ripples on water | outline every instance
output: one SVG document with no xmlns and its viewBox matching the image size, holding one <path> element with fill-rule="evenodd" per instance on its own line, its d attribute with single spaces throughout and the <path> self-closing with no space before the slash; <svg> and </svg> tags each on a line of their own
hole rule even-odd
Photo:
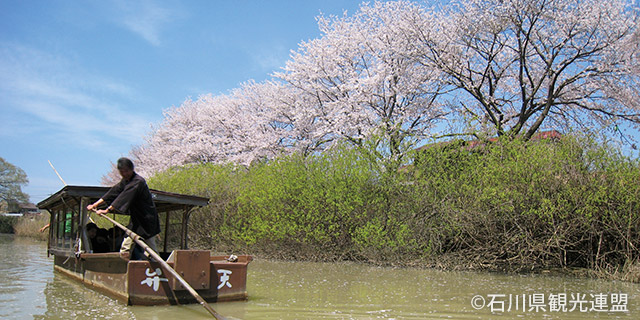
<svg viewBox="0 0 640 320">
<path fill-rule="evenodd" d="M 135 315 L 124 305 L 116 301 L 87 288 L 59 274 L 53 274 L 53 259 L 46 256 L 46 242 L 4 234 L 0 234 L 0 253 L 3 260 L 0 264 L 0 319 L 135 319 Z"/>
<path fill-rule="evenodd" d="M 640 313 L 640 288 L 639 284 L 550 276 L 526 275 L 509 275 L 461 272 L 444 272 L 429 270 L 380 268 L 352 263 L 277 262 L 257 260 L 249 264 L 248 285 L 249 301 L 213 303 L 212 308 L 231 319 L 594 319 L 636 319 Z M 210 319 L 209 315 L 200 305 L 176 306 L 127 306 L 54 272 L 52 258 L 46 257 L 46 245 L 42 242 L 0 234 L 0 250 L 3 260 L 0 264 L 0 319 Z M 473 295 L 504 294 L 508 295 L 564 293 L 605 294 L 618 292 L 628 294 L 628 313 L 566 312 L 517 312 L 491 313 L 488 309 L 476 310 L 470 305 Z"/>
<path fill-rule="evenodd" d="M 44 289 L 47 283 L 52 277 L 52 272 L 48 271 L 51 263 L 46 256 L 46 247 L 44 243 L 27 238 L 21 238 L 8 235 L 0 234 L 0 256 L 2 260 L 0 264 L 0 318 L 4 319 L 13 318 L 18 319 L 31 318 L 33 314 L 43 313 L 46 308 Z"/>
</svg>

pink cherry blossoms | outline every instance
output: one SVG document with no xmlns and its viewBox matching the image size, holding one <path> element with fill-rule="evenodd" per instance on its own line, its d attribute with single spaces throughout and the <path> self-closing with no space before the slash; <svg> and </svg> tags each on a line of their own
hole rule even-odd
<svg viewBox="0 0 640 320">
<path fill-rule="evenodd" d="M 430 8 L 423 3 L 404 1 L 365 4 L 353 15 L 318 17 L 321 37 L 300 44 L 282 70 L 273 74 L 271 80 L 260 83 L 250 81 L 226 94 L 201 96 L 165 111 L 164 118 L 131 153 L 148 176 L 173 166 L 203 162 L 248 164 L 293 152 L 311 153 L 328 149 L 339 140 L 358 146 L 368 143 L 380 159 L 401 159 L 407 149 L 424 140 L 446 135 L 505 135 L 529 137 L 542 128 L 597 130 L 623 121 L 636 125 L 640 122 L 640 50 L 637 5 L 621 0 L 461 0 Z"/>
</svg>

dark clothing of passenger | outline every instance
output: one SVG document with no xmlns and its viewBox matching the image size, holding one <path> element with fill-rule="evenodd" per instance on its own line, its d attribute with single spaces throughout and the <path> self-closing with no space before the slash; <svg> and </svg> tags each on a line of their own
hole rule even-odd
<svg viewBox="0 0 640 320">
<path fill-rule="evenodd" d="M 108 233 L 106 229 L 99 228 L 101 229 L 97 229 L 97 233 L 95 237 L 91 239 L 91 246 L 93 250 L 93 253 L 103 253 L 110 252 L 110 247 L 108 241 Z"/>
<path fill-rule="evenodd" d="M 126 236 L 123 231 L 119 228 L 111 227 L 113 228 L 111 228 L 107 230 L 108 236 L 108 241 L 111 251 L 119 251 L 120 248 L 125 236 Z"/>
<path fill-rule="evenodd" d="M 110 247 L 107 242 L 107 239 L 103 239 L 103 241 L 98 240 L 100 239 L 94 238 L 96 239 L 91 239 L 91 246 L 94 254 L 95 253 L 105 253 L 110 252 Z"/>
<path fill-rule="evenodd" d="M 109 190 L 102 198 L 105 202 L 109 203 L 119 213 L 130 215 L 130 221 L 128 228 L 143 238 L 148 239 L 160 233 L 160 227 L 158 215 L 150 191 L 144 178 L 138 175 L 134 172 L 130 180 L 123 179 Z"/>
</svg>

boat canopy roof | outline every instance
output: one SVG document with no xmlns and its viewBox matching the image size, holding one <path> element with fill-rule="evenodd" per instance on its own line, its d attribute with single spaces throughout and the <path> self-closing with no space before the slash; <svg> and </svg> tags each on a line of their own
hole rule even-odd
<svg viewBox="0 0 640 320">
<path fill-rule="evenodd" d="M 38 208 L 48 210 L 62 204 L 66 199 L 81 198 L 85 197 L 90 198 L 92 202 L 99 199 L 111 188 L 100 186 L 75 186 L 67 185 L 57 192 L 37 204 Z M 158 212 L 166 212 L 180 208 L 188 207 L 205 206 L 209 203 L 209 199 L 204 197 L 174 193 L 150 189 L 154 203 Z"/>
</svg>

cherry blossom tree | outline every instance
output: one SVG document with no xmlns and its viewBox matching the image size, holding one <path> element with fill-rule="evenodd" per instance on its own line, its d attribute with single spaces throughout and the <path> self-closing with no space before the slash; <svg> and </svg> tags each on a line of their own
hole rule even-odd
<svg viewBox="0 0 640 320">
<path fill-rule="evenodd" d="M 164 120 L 151 131 L 145 139 L 145 143 L 132 150 L 132 156 L 140 163 L 139 167 L 148 175 L 175 166 L 196 163 L 210 162 L 217 163 L 233 162 L 247 165 L 259 159 L 283 153 L 286 148 L 283 137 L 286 129 L 276 117 L 276 113 L 268 102 L 278 88 L 276 83 L 268 82 L 260 84 L 249 81 L 240 88 L 233 90 L 228 94 L 214 95 L 203 95 L 196 100 L 188 99 L 180 107 L 172 107 L 164 112 Z"/>
<path fill-rule="evenodd" d="M 486 122 L 492 129 L 492 134 L 530 137 L 543 126 L 584 129 L 603 128 L 622 119 L 638 126 L 640 105 L 638 27 L 638 8 L 623 0 L 465 0 L 427 13 L 424 19 L 414 29 L 417 42 L 416 51 L 421 52 L 423 63 L 442 72 L 440 80 L 449 90 L 444 103 L 454 107 L 460 119 L 479 127 Z"/>
<path fill-rule="evenodd" d="M 359 11 L 352 16 L 332 17 L 319 16 L 318 21 L 323 36 L 300 44 L 298 51 L 294 52 L 282 72 L 278 72 L 273 75 L 293 87 L 303 105 L 297 107 L 296 120 L 313 123 L 319 138 L 317 143 L 330 142 L 340 138 L 361 146 L 365 140 L 377 138 L 378 145 L 373 148 L 380 152 L 380 157 L 401 157 L 402 145 L 424 137 L 437 119 L 444 116 L 436 100 L 440 91 L 437 82 L 431 81 L 435 72 L 426 64 L 420 64 L 416 57 L 409 54 L 416 39 L 410 37 L 407 29 L 423 17 L 423 8 L 416 3 L 400 1 L 362 5 Z"/>
<path fill-rule="evenodd" d="M 364 3 L 354 15 L 318 17 L 321 37 L 301 43 L 282 70 L 273 74 L 272 80 L 259 83 L 250 81 L 227 94 L 202 96 L 165 111 L 163 122 L 154 127 L 141 145 L 132 150 L 132 155 L 149 174 L 174 166 L 200 162 L 249 164 L 254 161 L 292 152 L 312 153 L 330 148 L 336 141 L 345 140 L 356 146 L 368 145 L 377 158 L 400 162 L 411 144 L 436 135 L 481 134 L 531 137 L 541 128 L 601 129 L 624 120 L 636 126 L 640 123 L 640 37 L 638 8 L 626 0 L 459 0 L 432 7 L 408 1 Z M 439 121 L 455 125 L 434 127 Z"/>
<path fill-rule="evenodd" d="M 112 161 L 110 164 L 110 171 L 109 171 L 101 177 L 101 181 L 100 184 L 104 186 L 112 186 L 116 184 L 121 181 L 122 178 L 120 174 L 116 164 Z M 136 154 L 136 148 L 129 152 L 132 154 Z M 138 170 L 138 168 L 135 169 Z"/>
</svg>

